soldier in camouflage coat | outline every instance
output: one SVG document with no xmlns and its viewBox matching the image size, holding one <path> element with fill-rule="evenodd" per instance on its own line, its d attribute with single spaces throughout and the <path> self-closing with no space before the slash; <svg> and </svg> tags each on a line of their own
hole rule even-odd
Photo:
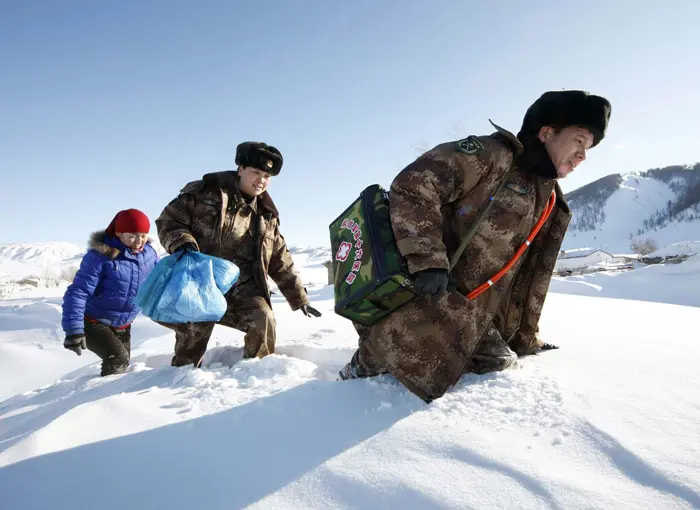
<svg viewBox="0 0 700 510">
<path fill-rule="evenodd" d="M 538 324 L 555 264 L 571 215 L 557 180 L 569 174 L 604 137 L 611 112 L 608 100 L 579 91 L 546 92 L 529 108 L 517 137 L 496 125 L 496 132 L 488 136 L 471 136 L 463 140 L 441 144 L 419 157 L 396 176 L 390 187 L 392 226 L 399 250 L 405 258 L 420 296 L 369 328 L 357 325 L 360 347 L 340 373 L 341 380 L 390 373 L 427 403 L 441 396 L 467 372 L 482 373 L 511 367 L 520 355 L 533 354 L 547 346 L 538 338 Z M 526 251 L 496 284 L 474 299 L 464 297 L 489 279 L 509 262 L 539 219 L 554 191 L 556 199 L 554 209 Z M 452 270 L 449 263 L 485 203 L 493 202 Z"/>
<path fill-rule="evenodd" d="M 169 253 L 196 250 L 231 261 L 240 268 L 239 279 L 226 296 L 228 310 L 219 323 L 245 332 L 244 358 L 262 357 L 275 351 L 276 327 L 267 280 L 268 275 L 275 282 L 293 310 L 302 310 L 306 316 L 320 316 L 319 312 L 309 305 L 307 294 L 279 228 L 279 213 L 266 190 L 271 176 L 278 176 L 283 161 L 280 152 L 275 148 L 264 143 L 246 142 L 238 146 L 235 160 L 238 170 L 207 174 L 200 180 L 188 183 L 176 198 L 167 205 L 156 222 L 160 242 Z M 175 355 L 172 360 L 172 366 L 200 365 L 215 324 L 213 321 L 181 324 L 162 324 L 176 331 Z"/>
</svg>

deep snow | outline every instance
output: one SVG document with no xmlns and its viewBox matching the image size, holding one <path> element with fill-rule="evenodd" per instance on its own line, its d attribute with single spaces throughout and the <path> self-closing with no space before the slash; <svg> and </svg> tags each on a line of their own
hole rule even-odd
<svg viewBox="0 0 700 510">
<path fill-rule="evenodd" d="M 656 266 L 623 274 L 629 287 L 637 276 L 647 280 L 622 300 L 550 293 L 541 322 L 542 336 L 562 348 L 521 360 L 519 369 L 483 376 L 467 375 L 441 399 L 427 406 L 389 376 L 359 381 L 335 382 L 335 372 L 351 357 L 356 341 L 352 325 L 332 313 L 332 289 L 323 285 L 326 270 L 314 263 L 302 269 L 314 305 L 325 314 L 317 320 L 292 311 L 275 295 L 279 352 L 262 360 L 241 360 L 242 333 L 217 326 L 202 370 L 169 367 L 174 335 L 141 316 L 134 325 L 134 355 L 130 373 L 100 379 L 98 359 L 90 352 L 80 358 L 61 348 L 57 289 L 49 296 L 0 301 L 0 387 L 36 388 L 0 401 L 0 491 L 3 509 L 100 509 L 365 508 L 700 508 L 700 377 L 696 366 L 700 345 L 692 339 L 693 325 L 700 321 L 700 310 L 678 293 L 675 305 L 639 301 L 679 282 L 697 281 L 697 261 L 690 259 L 676 266 Z M 681 278 L 672 271 L 687 271 Z"/>
</svg>

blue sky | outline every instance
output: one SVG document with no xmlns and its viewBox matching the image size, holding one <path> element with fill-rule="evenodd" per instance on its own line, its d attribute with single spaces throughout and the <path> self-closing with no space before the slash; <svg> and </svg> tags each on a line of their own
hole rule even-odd
<svg viewBox="0 0 700 510">
<path fill-rule="evenodd" d="M 700 2 L 568 1 L 515 2 L 360 0 L 345 2 L 333 0 L 261 1 L 256 2 L 163 0 L 77 1 L 0 0 L 0 243 L 63 240 L 83 244 L 92 230 L 105 228 L 118 209 L 135 207 L 147 212 L 152 222 L 183 185 L 209 172 L 232 169 L 236 144 L 245 140 L 265 141 L 281 149 L 286 162 L 269 189 L 281 212 L 281 230 L 290 245 L 328 245 L 328 225 L 369 183 L 388 185 L 395 174 L 419 154 L 417 147 L 493 131 L 487 119 L 517 133 L 526 109 L 545 90 L 577 88 L 606 96 L 613 105 L 608 138 L 589 154 L 589 160 L 561 184 L 566 192 L 607 174 L 700 161 L 700 29 Z"/>
</svg>

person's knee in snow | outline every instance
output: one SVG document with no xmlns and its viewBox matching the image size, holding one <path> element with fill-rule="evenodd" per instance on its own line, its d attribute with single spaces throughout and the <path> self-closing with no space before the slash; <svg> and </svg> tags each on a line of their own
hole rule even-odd
<svg viewBox="0 0 700 510">
<path fill-rule="evenodd" d="M 178 367 L 190 365 L 199 366 L 203 357 L 215 325 L 213 322 L 207 322 L 193 323 L 192 322 L 182 324 L 170 325 L 171 329 L 175 329 L 175 352 L 170 365 Z"/>
<path fill-rule="evenodd" d="M 249 358 L 256 357 L 261 358 L 275 352 L 276 340 L 276 322 L 273 311 L 267 306 L 263 306 L 252 311 L 243 319 L 247 324 L 247 330 L 244 339 L 244 358 Z"/>
<path fill-rule="evenodd" d="M 102 361 L 101 375 L 104 376 L 118 374 L 126 372 L 128 369 L 130 361 L 128 352 L 124 348 L 123 351 L 110 355 Z"/>
</svg>

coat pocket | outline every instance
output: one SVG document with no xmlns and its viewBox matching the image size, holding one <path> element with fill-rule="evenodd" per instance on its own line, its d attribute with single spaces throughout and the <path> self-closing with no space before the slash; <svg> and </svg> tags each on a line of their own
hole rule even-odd
<svg viewBox="0 0 700 510">
<path fill-rule="evenodd" d="M 532 213 L 534 202 L 534 197 L 529 193 L 518 193 L 511 191 L 507 186 L 502 190 L 494 198 L 491 217 L 501 217 L 505 222 L 512 221 L 514 225 L 524 218 L 529 217 Z"/>
<path fill-rule="evenodd" d="M 222 203 L 215 200 L 206 199 L 202 199 L 197 202 L 194 208 L 194 216 L 199 219 L 205 219 L 218 217 L 221 213 Z"/>
</svg>

